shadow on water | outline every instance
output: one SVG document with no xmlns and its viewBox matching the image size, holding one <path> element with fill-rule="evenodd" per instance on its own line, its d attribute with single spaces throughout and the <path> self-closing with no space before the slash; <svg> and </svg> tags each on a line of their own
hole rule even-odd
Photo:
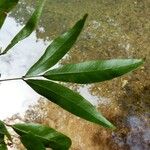
<svg viewBox="0 0 150 150">
<path fill-rule="evenodd" d="M 122 120 L 124 120 L 123 123 L 126 127 L 129 130 L 125 133 L 122 133 L 119 137 L 116 133 L 116 137 L 114 133 L 114 137 L 115 141 L 119 144 L 122 144 L 127 146 L 131 149 L 136 150 L 148 150 L 150 147 L 150 119 L 149 121 L 150 115 L 150 104 L 149 100 L 150 96 L 150 85 L 148 85 L 144 87 L 140 90 L 136 90 L 138 89 L 129 85 L 127 85 L 123 88 L 125 89 L 125 94 L 118 98 L 119 102 L 120 105 L 124 112 L 123 116 L 121 116 Z M 135 82 L 132 83 L 137 86 Z"/>
</svg>

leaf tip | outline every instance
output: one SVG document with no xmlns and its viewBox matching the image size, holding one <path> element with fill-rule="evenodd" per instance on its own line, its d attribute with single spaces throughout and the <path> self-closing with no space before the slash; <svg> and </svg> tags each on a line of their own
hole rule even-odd
<svg viewBox="0 0 150 150">
<path fill-rule="evenodd" d="M 83 17 L 84 22 L 87 18 L 88 16 L 87 12 Z"/>
<path fill-rule="evenodd" d="M 1 52 L 0 55 L 1 56 L 7 53 L 4 52 Z"/>
<path fill-rule="evenodd" d="M 111 128 L 109 129 L 113 130 L 116 130 L 118 128 L 112 124 Z"/>
<path fill-rule="evenodd" d="M 108 128 L 112 130 L 115 130 L 116 128 L 112 123 L 108 121 L 107 124 L 106 128 Z"/>
<path fill-rule="evenodd" d="M 143 59 L 138 59 L 138 61 L 142 64 L 145 62 L 146 58 L 141 58 Z"/>
<path fill-rule="evenodd" d="M 130 59 L 132 60 L 131 65 L 135 66 L 134 67 L 131 71 L 141 66 L 145 61 L 145 59 Z"/>
<path fill-rule="evenodd" d="M 146 60 L 146 57 L 145 57 L 142 59 L 141 60 L 143 64 Z"/>
<path fill-rule="evenodd" d="M 136 63 L 138 64 L 138 67 L 142 65 L 145 61 L 147 59 L 144 58 L 142 59 L 136 59 Z"/>
</svg>

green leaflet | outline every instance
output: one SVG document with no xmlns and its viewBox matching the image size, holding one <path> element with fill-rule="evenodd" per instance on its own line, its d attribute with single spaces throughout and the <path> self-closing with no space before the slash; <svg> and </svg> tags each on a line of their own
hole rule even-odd
<svg viewBox="0 0 150 150">
<path fill-rule="evenodd" d="M 80 84 L 87 83 L 101 82 L 103 81 L 112 79 L 122 75 L 131 71 L 135 69 L 140 66 L 143 62 L 143 60 L 141 59 L 113 59 L 111 60 L 94 61 L 90 61 L 76 64 L 68 64 L 63 66 L 59 68 L 54 69 L 47 72 L 43 75 L 45 77 L 52 80 L 63 81 L 67 82 L 82 83 Z"/>
<path fill-rule="evenodd" d="M 71 141 L 70 138 L 69 138 L 61 133 L 60 133 L 49 127 L 42 125 L 30 123 L 25 123 L 27 124 L 16 124 L 11 127 L 21 136 L 22 141 L 27 148 L 27 146 L 31 148 L 32 148 L 33 145 L 30 145 L 33 143 L 28 143 L 28 142 L 33 136 L 33 141 L 34 139 L 36 140 L 35 143 L 39 141 L 40 141 L 39 146 L 43 148 L 42 144 L 43 145 L 47 148 L 52 148 L 54 150 L 68 150 L 71 145 Z M 34 150 L 33 148 L 32 150 Z M 38 150 L 37 148 L 36 150 Z"/>
<path fill-rule="evenodd" d="M 12 10 L 17 4 L 19 0 L 0 0 L 0 30 L 6 18 L 8 11 L 9 13 L 11 9 Z"/>
<path fill-rule="evenodd" d="M 1 144 L 4 140 L 4 134 L 0 133 L 0 142 Z"/>
<path fill-rule="evenodd" d="M 50 81 L 44 80 L 34 80 L 30 79 L 25 81 L 28 85 L 32 87 L 35 91 L 48 99 L 53 102 L 60 106 L 71 113 L 89 121 L 93 122 L 108 128 L 114 128 L 114 126 L 99 113 L 93 105 L 92 105 L 80 95 L 77 93 L 61 85 Z"/>
<path fill-rule="evenodd" d="M 7 150 L 7 146 L 4 141 L 0 143 L 0 150 Z"/>
<path fill-rule="evenodd" d="M 1 134 L 0 132 L 0 150 L 7 150 L 7 147 L 4 140 L 4 134 Z"/>
<path fill-rule="evenodd" d="M 5 12 L 0 12 L 0 30 L 4 22 L 7 15 Z"/>
<path fill-rule="evenodd" d="M 2 11 L 6 13 L 10 12 L 18 3 L 19 0 L 0 0 L 0 11 Z"/>
<path fill-rule="evenodd" d="M 33 135 L 35 134 L 33 134 L 29 132 L 29 133 L 22 136 L 21 135 L 21 139 L 20 137 L 21 141 L 23 144 L 27 149 L 28 150 L 46 150 L 46 149 L 43 143 L 35 136 Z"/>
<path fill-rule="evenodd" d="M 33 31 L 36 27 L 40 19 L 41 14 L 46 0 L 41 0 L 41 2 L 37 8 L 34 12 L 33 14 L 26 24 L 20 32 L 15 36 L 11 42 L 7 47 L 1 54 L 2 55 L 6 53 L 10 49 L 19 42 L 29 36 Z"/>
<path fill-rule="evenodd" d="M 7 150 L 7 146 L 4 140 L 4 138 L 6 135 L 8 139 L 11 140 L 11 137 L 8 131 L 7 132 L 7 128 L 6 128 L 4 123 L 0 120 L 0 150 Z"/>
<path fill-rule="evenodd" d="M 83 18 L 84 19 L 79 20 L 74 26 L 74 27 L 67 32 L 62 35 L 54 40 L 48 47 L 43 55 L 29 70 L 26 75 L 27 77 L 31 76 L 35 76 L 36 75 L 44 72 L 48 70 L 48 69 L 56 64 L 70 49 L 73 45 L 77 39 L 84 25 L 85 21 L 87 17 L 87 13 Z"/>
<path fill-rule="evenodd" d="M 11 137 L 4 123 L 0 120 L 0 134 L 6 135 L 9 140 L 11 140 Z"/>
</svg>

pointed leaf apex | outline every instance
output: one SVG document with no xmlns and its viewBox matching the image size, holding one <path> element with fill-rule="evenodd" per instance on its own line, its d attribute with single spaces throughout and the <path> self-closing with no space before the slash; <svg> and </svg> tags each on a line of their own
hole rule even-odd
<svg viewBox="0 0 150 150">
<path fill-rule="evenodd" d="M 84 26 L 85 22 L 86 19 L 88 15 L 86 13 L 83 18 L 76 22 L 76 24 L 69 30 L 57 38 L 49 45 L 45 51 L 45 52 L 39 60 L 30 68 L 26 74 L 26 78 L 27 77 L 38 75 L 48 70 L 58 62 L 71 48 L 76 41 Z"/>
<path fill-rule="evenodd" d="M 88 16 L 87 12 L 83 17 L 83 20 L 86 20 Z"/>
<path fill-rule="evenodd" d="M 144 63 L 145 60 L 146 62 L 146 57 L 145 57 L 142 59 Z"/>
<path fill-rule="evenodd" d="M 137 68 L 138 67 L 144 63 L 145 62 L 145 58 L 141 59 L 133 59 L 136 61 L 134 62 L 138 64 Z"/>
</svg>

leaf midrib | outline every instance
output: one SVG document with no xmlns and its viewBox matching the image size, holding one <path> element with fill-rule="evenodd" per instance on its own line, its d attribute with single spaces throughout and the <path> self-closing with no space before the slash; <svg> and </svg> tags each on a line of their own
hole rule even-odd
<svg viewBox="0 0 150 150">
<path fill-rule="evenodd" d="M 31 132 L 33 134 L 38 138 L 40 138 L 46 140 L 47 142 L 51 142 L 51 141 L 57 144 L 59 143 L 55 142 L 57 141 L 52 139 L 55 137 L 51 138 L 51 140 L 46 138 L 45 136 L 43 137 L 39 135 L 35 134 Z M 17 128 L 19 127 L 13 127 L 15 128 L 21 132 L 24 132 L 22 133 L 26 134 L 30 133 L 30 131 L 28 132 L 24 130 Z"/>
<path fill-rule="evenodd" d="M 36 85 L 40 87 L 45 88 L 47 90 L 53 92 L 55 94 L 61 97 L 64 99 L 66 98 L 64 96 L 62 96 L 53 91 L 53 90 L 50 90 L 46 87 L 37 84 L 35 84 Z M 70 101 L 71 103 L 76 104 L 80 109 L 84 109 L 78 103 L 76 103 L 74 101 Z M 94 110 L 96 113 L 99 114 L 99 117 L 101 117 L 101 115 L 100 112 L 97 112 L 96 110 Z M 88 111 L 84 110 L 87 113 L 91 115 Z M 90 111 L 93 111 L 93 108 L 92 109 L 90 108 Z M 89 102 L 91 104 L 92 107 L 95 107 Z M 82 97 L 86 101 L 87 100 Z M 103 122 L 99 120 L 100 122 Z M 76 94 L 78 94 L 77 92 Z M 95 116 L 94 117 L 95 118 Z M 34 84 L 34 83 L 33 83 Z M 66 88 L 66 87 L 65 88 Z M 69 89 L 70 90 L 70 89 Z M 80 95 L 79 96 L 80 96 Z M 93 113 L 92 113 L 93 114 Z M 93 115 L 92 115 L 93 116 Z M 98 119 L 97 120 L 98 120 Z"/>
<path fill-rule="evenodd" d="M 58 50 L 59 48 L 60 50 L 62 46 L 63 47 L 68 40 L 69 39 L 65 40 L 63 44 L 57 48 L 57 50 L 55 50 L 55 51 L 51 56 L 44 60 L 43 61 L 43 62 L 38 64 L 36 67 L 38 67 L 39 64 L 42 66 L 46 64 L 47 63 L 48 64 L 49 63 L 48 60 L 49 59 L 53 57 L 54 55 L 55 57 L 55 55 Z M 75 31 L 73 31 L 73 35 L 71 35 L 67 38 L 71 39 L 69 38 L 75 35 L 74 34 L 77 32 Z M 34 72 L 35 71 L 36 73 L 36 70 L 40 70 L 40 68 L 38 69 L 35 68 Z M 53 44 L 52 42 L 51 44 Z M 45 53 L 46 55 L 46 52 Z M 52 66 L 51 65 L 51 67 L 52 67 Z"/>
<path fill-rule="evenodd" d="M 56 72 L 50 72 L 53 74 L 46 74 L 43 76 L 56 75 L 63 75 L 63 73 L 66 74 L 79 74 L 83 73 L 81 74 L 86 73 L 90 73 L 102 71 L 107 71 L 112 69 L 114 68 L 106 68 L 108 69 L 99 70 L 87 71 L 81 72 L 83 71 L 77 72 L 61 72 L 61 71 L 57 73 L 58 72 L 54 73 Z M 116 67 L 115 69 L 123 68 L 128 66 L 130 65 L 123 65 L 125 66 Z M 51 70 L 48 72 L 53 71 L 55 70 Z M 139 64 L 137 63 L 133 65 Z M 139 63 L 140 63 L 140 62 L 139 61 Z"/>
</svg>

